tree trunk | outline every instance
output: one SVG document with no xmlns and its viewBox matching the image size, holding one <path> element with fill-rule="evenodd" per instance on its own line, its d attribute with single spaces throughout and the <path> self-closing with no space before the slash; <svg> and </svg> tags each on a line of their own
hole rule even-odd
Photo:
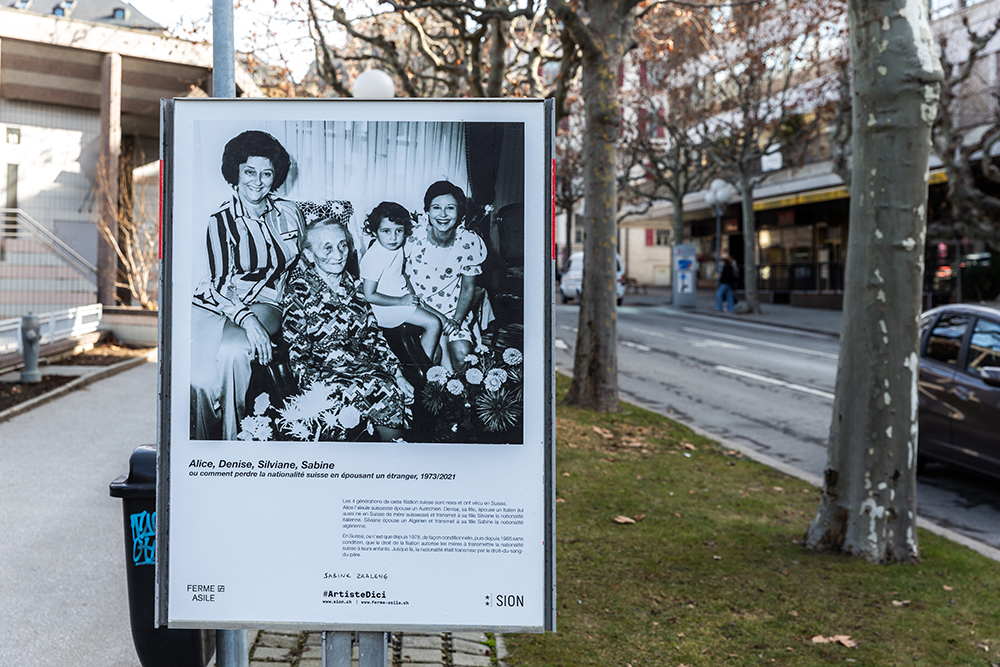
<svg viewBox="0 0 1000 667">
<path fill-rule="evenodd" d="M 854 95 L 852 197 L 843 319 L 833 416 L 821 504 L 806 535 L 806 545 L 813 550 L 849 553 L 876 563 L 893 561 L 914 562 L 920 559 L 916 533 L 916 493 L 918 348 L 931 126 L 935 116 L 941 72 L 931 41 L 924 0 L 849 0 Z"/>
<path fill-rule="evenodd" d="M 626 1 L 591 0 L 584 2 L 590 22 L 585 24 L 575 12 L 567 13 L 568 5 L 550 1 L 550 6 L 566 24 L 582 53 L 582 99 L 586 100 L 584 144 L 586 222 L 584 271 L 573 379 L 566 399 L 567 403 L 603 412 L 620 411 L 617 377 L 616 279 L 617 275 L 616 219 L 617 209 L 616 144 L 620 128 L 617 73 L 622 60 L 626 41 L 631 35 L 632 11 Z"/>
<path fill-rule="evenodd" d="M 562 266 L 566 266 L 572 251 L 573 234 L 574 214 L 574 203 L 571 202 L 566 208 L 566 230 L 564 256 L 562 259 Z"/>
<path fill-rule="evenodd" d="M 738 189 L 741 195 L 744 243 L 744 256 L 743 260 L 745 300 L 748 313 L 761 313 L 761 310 L 757 279 L 757 239 L 754 208 L 753 207 L 753 186 L 751 180 L 745 173 L 740 173 L 738 180 Z"/>
</svg>

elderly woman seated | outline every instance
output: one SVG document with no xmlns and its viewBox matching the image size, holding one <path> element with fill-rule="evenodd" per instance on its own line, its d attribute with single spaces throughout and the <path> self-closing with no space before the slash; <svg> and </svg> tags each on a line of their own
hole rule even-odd
<svg viewBox="0 0 1000 667">
<path fill-rule="evenodd" d="M 282 299 L 283 315 L 283 335 L 288 345 L 290 364 L 302 394 L 289 400 L 278 423 L 287 434 L 300 439 L 337 440 L 352 439 L 362 428 L 384 440 L 401 439 L 404 425 L 404 400 L 412 395 L 412 388 L 401 375 L 399 362 L 386 343 L 357 278 L 347 269 L 353 255 L 352 236 L 340 221 L 326 219 L 318 221 L 307 230 L 302 262 L 290 271 Z"/>
</svg>

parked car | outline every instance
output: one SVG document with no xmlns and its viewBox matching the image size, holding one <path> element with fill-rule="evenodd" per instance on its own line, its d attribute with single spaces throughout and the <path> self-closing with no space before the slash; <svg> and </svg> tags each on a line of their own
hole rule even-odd
<svg viewBox="0 0 1000 667">
<path fill-rule="evenodd" d="M 947 305 L 923 313 L 922 325 L 919 388 L 919 428 L 918 471 L 928 461 L 938 461 L 965 467 L 1000 478 L 1000 307 L 973 305 Z"/>
<path fill-rule="evenodd" d="M 563 304 L 574 300 L 578 300 L 582 289 L 584 258 L 584 253 L 579 251 L 571 254 L 566 267 L 561 276 L 559 287 Z M 621 306 L 625 292 L 625 271 L 621 256 L 616 254 L 617 267 L 616 278 L 616 294 L 617 304 Z"/>
</svg>

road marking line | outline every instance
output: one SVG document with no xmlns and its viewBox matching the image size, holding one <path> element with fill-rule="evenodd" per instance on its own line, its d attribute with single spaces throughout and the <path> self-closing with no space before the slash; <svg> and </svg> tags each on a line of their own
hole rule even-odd
<svg viewBox="0 0 1000 667">
<path fill-rule="evenodd" d="M 688 332 L 707 335 L 759 345 L 796 352 L 808 355 L 831 359 L 837 359 L 839 355 L 816 351 L 754 339 L 737 336 L 694 328 L 686 327 L 683 330 Z"/>
<path fill-rule="evenodd" d="M 619 341 L 621 345 L 632 348 L 647 352 L 652 351 L 650 347 L 629 341 L 622 340 Z"/>
<path fill-rule="evenodd" d="M 741 350 L 745 350 L 745 347 L 721 341 L 708 340 L 686 336 L 666 334 L 662 332 L 655 331 L 638 328 L 633 328 L 631 331 L 652 336 L 683 343 L 696 347 L 704 348 L 708 347 Z"/>
<path fill-rule="evenodd" d="M 573 333 L 577 333 L 578 331 L 577 327 L 572 327 L 564 325 L 560 325 L 561 329 L 569 331 Z"/>
<path fill-rule="evenodd" d="M 715 369 L 719 371 L 741 376 L 762 382 L 780 386 L 797 391 L 822 397 L 830 400 L 834 400 L 834 394 L 804 386 L 791 383 L 761 375 L 728 367 L 716 365 Z"/>
<path fill-rule="evenodd" d="M 556 349 L 565 350 L 569 350 L 570 348 L 568 344 L 564 340 L 560 338 L 555 338 L 554 344 Z"/>
</svg>

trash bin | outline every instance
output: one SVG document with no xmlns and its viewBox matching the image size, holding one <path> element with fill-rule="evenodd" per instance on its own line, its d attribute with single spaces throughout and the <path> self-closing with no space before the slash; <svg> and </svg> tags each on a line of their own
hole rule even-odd
<svg viewBox="0 0 1000 667">
<path fill-rule="evenodd" d="M 698 265 L 696 248 L 688 243 L 674 247 L 673 303 L 674 307 L 695 308 L 696 304 L 697 273 Z"/>
<path fill-rule="evenodd" d="M 123 499 L 126 573 L 132 637 L 137 654 L 143 667 L 205 667 L 215 652 L 215 631 L 154 628 L 155 579 L 155 524 L 156 448 L 150 444 L 136 447 L 130 458 L 128 474 L 120 476 L 110 484 L 110 496 Z"/>
</svg>

